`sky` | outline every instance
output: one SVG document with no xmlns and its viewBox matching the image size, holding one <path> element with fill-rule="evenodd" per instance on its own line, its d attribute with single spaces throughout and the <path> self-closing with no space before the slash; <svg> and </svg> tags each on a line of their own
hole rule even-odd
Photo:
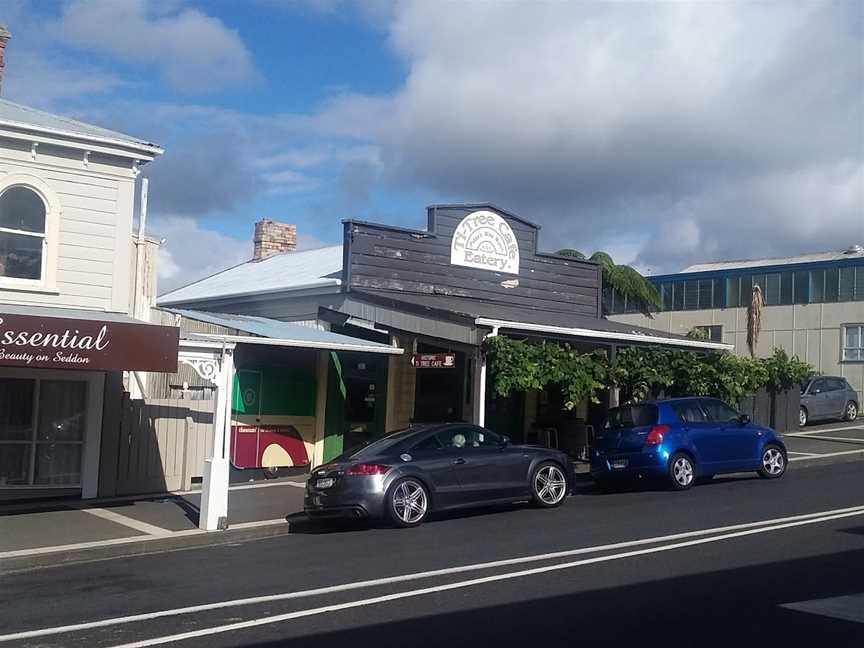
<svg viewBox="0 0 864 648">
<path fill-rule="evenodd" d="M 74 117 L 158 143 L 166 153 L 143 169 L 150 180 L 148 230 L 165 238 L 159 263 L 161 293 L 251 258 L 253 222 L 264 217 L 296 224 L 302 249 L 341 242 L 341 220 L 357 218 L 416 228 L 425 226 L 426 204 L 490 201 L 541 225 L 541 249 L 607 250 L 617 260 L 651 274 L 677 271 L 692 263 L 844 249 L 864 240 L 864 2 L 773 2 L 401 2 L 393 0 L 3 0 L 0 19 L 12 31 L 2 95 L 9 100 Z"/>
</svg>

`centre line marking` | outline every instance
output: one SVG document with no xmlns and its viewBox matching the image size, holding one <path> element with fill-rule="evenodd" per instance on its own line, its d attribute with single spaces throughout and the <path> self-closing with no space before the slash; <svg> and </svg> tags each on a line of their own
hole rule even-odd
<svg viewBox="0 0 864 648">
<path fill-rule="evenodd" d="M 4 642 L 74 632 L 219 609 L 310 597 L 461 573 L 541 561 L 683 539 L 763 527 L 779 523 L 790 523 L 807 522 L 830 515 L 864 515 L 864 505 L 851 507 L 699 530 L 595 546 L 466 565 L 367 580 L 292 592 L 224 601 L 74 624 L 0 635 L 0 642 Z"/>
<path fill-rule="evenodd" d="M 338 604 L 330 605 L 207 628 L 118 645 L 113 648 L 143 648 L 266 625 L 337 611 L 374 605 L 401 599 L 412 598 L 434 593 L 471 587 L 479 585 L 563 570 L 585 565 L 599 563 L 662 552 L 805 525 L 814 524 L 849 517 L 864 515 L 864 510 L 776 525 L 683 542 L 552 565 L 413 590 L 385 595 Z"/>
</svg>

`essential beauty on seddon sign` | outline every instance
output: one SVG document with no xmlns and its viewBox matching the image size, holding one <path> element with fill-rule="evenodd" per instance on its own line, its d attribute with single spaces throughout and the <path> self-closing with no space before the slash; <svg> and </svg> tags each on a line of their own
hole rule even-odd
<svg viewBox="0 0 864 648">
<path fill-rule="evenodd" d="M 175 327 L 142 324 L 3 314 L 0 318 L 0 366 L 109 370 L 176 371 L 179 330 Z"/>
<path fill-rule="evenodd" d="M 510 225 L 499 215 L 491 211 L 483 210 L 473 212 L 465 217 L 456 228 L 451 243 L 451 264 L 512 274 L 519 274 L 519 250 L 517 240 Z"/>
</svg>

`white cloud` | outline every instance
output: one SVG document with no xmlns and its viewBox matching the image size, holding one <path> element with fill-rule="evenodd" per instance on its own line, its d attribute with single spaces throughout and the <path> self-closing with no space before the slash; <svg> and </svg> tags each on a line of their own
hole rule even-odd
<svg viewBox="0 0 864 648">
<path fill-rule="evenodd" d="M 81 48 L 100 50 L 127 61 L 156 66 L 171 85 L 183 92 L 211 91 L 255 78 L 251 56 L 237 32 L 226 27 L 222 21 L 198 10 L 171 5 L 158 5 L 141 0 L 76 0 L 66 7 L 59 24 L 59 32 L 66 41 Z"/>
</svg>

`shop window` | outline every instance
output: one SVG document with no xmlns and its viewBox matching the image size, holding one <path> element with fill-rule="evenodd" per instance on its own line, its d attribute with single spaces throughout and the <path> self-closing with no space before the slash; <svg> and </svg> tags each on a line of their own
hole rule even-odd
<svg viewBox="0 0 864 648">
<path fill-rule="evenodd" d="M 660 287 L 661 292 L 663 311 L 670 311 L 674 309 L 673 294 L 673 282 L 664 282 Z"/>
<path fill-rule="evenodd" d="M 771 273 L 765 276 L 765 283 L 763 287 L 764 292 L 763 296 L 766 305 L 780 305 L 780 273 Z"/>
<path fill-rule="evenodd" d="M 741 280 L 740 276 L 726 278 L 726 303 L 727 307 L 736 307 L 741 305 L 741 289 L 740 291 Z"/>
<path fill-rule="evenodd" d="M 825 270 L 815 270 L 810 272 L 810 290 L 809 299 L 810 303 L 822 303 L 825 299 Z"/>
<path fill-rule="evenodd" d="M 843 327 L 843 346 L 842 359 L 845 361 L 864 361 L 864 325 L 860 324 L 848 325 Z"/>
<path fill-rule="evenodd" d="M 855 267 L 848 266 L 839 269 L 839 301 L 853 301 L 855 298 Z"/>
<path fill-rule="evenodd" d="M 791 305 L 793 302 L 793 273 L 789 272 L 784 272 L 779 275 L 780 290 L 779 299 L 779 304 L 784 305 Z"/>
<path fill-rule="evenodd" d="M 47 217 L 46 205 L 38 194 L 28 187 L 17 185 L 8 188 L 0 194 L 0 277 L 9 279 L 41 282 L 45 274 L 47 235 L 46 231 Z"/>
<path fill-rule="evenodd" d="M 714 342 L 722 342 L 722 325 L 702 325 L 693 327 L 693 329 L 700 332 L 704 337 L 704 339 Z"/>
<path fill-rule="evenodd" d="M 855 272 L 855 301 L 864 301 L 864 265 L 856 267 Z"/>
<path fill-rule="evenodd" d="M 698 309 L 699 288 L 699 284 L 698 280 L 688 280 L 685 282 L 684 301 L 684 309 L 689 310 L 693 310 Z"/>
<path fill-rule="evenodd" d="M 684 303 L 685 281 L 674 281 L 673 310 L 679 311 L 680 310 L 684 310 Z"/>
<path fill-rule="evenodd" d="M 699 296 L 698 309 L 711 309 L 713 306 L 713 283 L 711 279 L 701 279 L 699 282 Z"/>
<path fill-rule="evenodd" d="M 798 271 L 794 273 L 793 283 L 794 304 L 805 304 L 809 303 L 809 273 L 805 271 Z"/>
<path fill-rule="evenodd" d="M 59 485 L 80 486 L 84 440 L 87 385 L 84 381 L 0 378 L 0 486 L 13 485 Z"/>
<path fill-rule="evenodd" d="M 825 270 L 825 285 L 824 302 L 837 302 L 839 294 L 839 269 L 835 267 Z"/>
</svg>

